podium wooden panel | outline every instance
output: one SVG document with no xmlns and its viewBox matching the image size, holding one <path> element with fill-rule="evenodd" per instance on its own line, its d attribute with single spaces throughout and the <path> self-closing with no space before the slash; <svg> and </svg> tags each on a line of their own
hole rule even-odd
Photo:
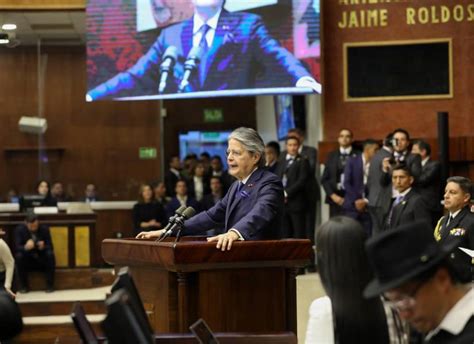
<svg viewBox="0 0 474 344">
<path fill-rule="evenodd" d="M 296 333 L 296 269 L 309 263 L 312 248 L 309 240 L 252 241 L 234 242 L 232 250 L 223 252 L 215 248 L 215 243 L 207 243 L 204 238 L 186 237 L 176 244 L 172 240 L 163 242 L 129 239 L 105 239 L 102 244 L 102 254 L 105 261 L 118 267 L 129 266 L 145 307 L 151 313 L 150 318 L 156 332 L 173 332 L 184 333 L 189 332 L 188 327 L 199 318 L 204 318 L 214 332 L 273 332 L 290 331 Z"/>
</svg>

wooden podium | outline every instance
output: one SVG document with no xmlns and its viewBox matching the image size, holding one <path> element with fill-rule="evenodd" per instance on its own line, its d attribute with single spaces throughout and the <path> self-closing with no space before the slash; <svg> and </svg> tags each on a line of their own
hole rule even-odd
<svg viewBox="0 0 474 344">
<path fill-rule="evenodd" d="M 174 244 L 174 238 L 168 241 L 160 242 L 131 239 L 107 239 L 102 242 L 102 254 L 105 261 L 117 268 L 129 266 L 145 307 L 150 314 L 151 323 L 156 332 L 168 332 L 188 333 L 190 325 L 200 318 L 204 319 L 214 332 L 273 332 L 290 331 L 296 333 L 296 269 L 309 263 L 312 248 L 309 240 L 248 241 L 234 242 L 231 250 L 223 252 L 216 249 L 215 243 L 209 243 L 202 237 L 185 237 L 179 242 Z"/>
</svg>

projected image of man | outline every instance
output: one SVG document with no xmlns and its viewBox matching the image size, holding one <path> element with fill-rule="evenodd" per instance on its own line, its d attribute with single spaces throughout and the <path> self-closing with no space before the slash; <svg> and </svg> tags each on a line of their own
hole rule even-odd
<svg viewBox="0 0 474 344">
<path fill-rule="evenodd" d="M 272 37 L 258 15 L 241 12 L 228 12 L 223 7 L 226 0 L 192 0 L 195 8 L 193 17 L 164 29 L 147 53 L 139 59 L 135 65 L 89 91 L 86 98 L 90 101 L 100 99 L 126 96 L 153 95 L 164 93 L 180 93 L 202 91 L 214 91 L 234 89 L 246 89 L 259 87 L 309 87 L 320 93 L 320 86 L 298 60 Z"/>
</svg>

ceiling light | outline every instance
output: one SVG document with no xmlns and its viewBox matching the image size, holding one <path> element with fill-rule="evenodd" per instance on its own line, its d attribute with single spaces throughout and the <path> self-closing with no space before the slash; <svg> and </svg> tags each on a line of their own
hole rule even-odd
<svg viewBox="0 0 474 344">
<path fill-rule="evenodd" d="M 0 33 L 0 44 L 8 44 L 9 42 L 9 38 L 8 34 L 4 33 Z"/>
<path fill-rule="evenodd" d="M 16 24 L 10 23 L 5 23 L 7 24 L 3 24 L 2 27 L 3 30 L 15 30 L 17 28 Z"/>
</svg>

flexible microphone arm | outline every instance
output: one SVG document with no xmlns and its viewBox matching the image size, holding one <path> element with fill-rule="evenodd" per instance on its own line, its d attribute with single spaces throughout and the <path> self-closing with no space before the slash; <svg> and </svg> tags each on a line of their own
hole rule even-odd
<svg viewBox="0 0 474 344">
<path fill-rule="evenodd" d="M 195 215 L 196 212 L 194 208 L 190 207 L 188 207 L 183 211 L 182 215 L 177 218 L 174 222 L 172 226 L 164 233 L 162 237 L 163 239 L 171 235 L 174 231 L 178 230 L 179 232 L 184 226 L 184 221 L 190 218 Z M 160 237 L 160 241 L 162 240 Z"/>
<path fill-rule="evenodd" d="M 175 215 L 174 215 L 170 217 L 167 225 L 163 229 L 165 232 L 162 233 L 166 233 L 169 229 L 175 222 L 183 213 L 186 209 L 186 206 L 181 206 L 175 211 Z M 164 235 L 163 234 L 154 241 L 161 241 L 164 239 Z"/>
<path fill-rule="evenodd" d="M 190 84 L 189 80 L 193 72 L 198 69 L 198 66 L 201 60 L 203 53 L 203 49 L 198 46 L 194 46 L 190 51 L 185 62 L 184 66 L 185 70 L 181 81 L 178 88 L 178 93 L 184 93 Z"/>
<path fill-rule="evenodd" d="M 178 56 L 178 49 L 174 46 L 169 46 L 165 51 L 162 58 L 162 62 L 160 66 L 160 80 L 158 89 L 158 93 L 161 94 L 165 91 L 167 84 L 168 77 L 171 71 L 172 72 Z"/>
</svg>

